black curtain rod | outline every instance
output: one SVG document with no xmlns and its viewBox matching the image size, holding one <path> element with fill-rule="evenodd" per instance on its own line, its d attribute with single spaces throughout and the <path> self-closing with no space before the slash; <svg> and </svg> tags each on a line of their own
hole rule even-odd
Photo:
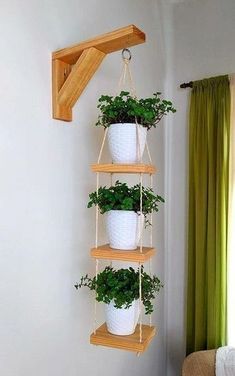
<svg viewBox="0 0 235 376">
<path fill-rule="evenodd" d="M 187 83 L 182 83 L 180 86 L 180 88 L 192 88 L 193 86 L 193 81 L 191 81 Z"/>
</svg>

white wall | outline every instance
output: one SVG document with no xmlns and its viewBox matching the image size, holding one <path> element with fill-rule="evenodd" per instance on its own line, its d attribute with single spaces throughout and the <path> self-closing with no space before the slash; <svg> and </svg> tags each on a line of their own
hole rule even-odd
<svg viewBox="0 0 235 376">
<path fill-rule="evenodd" d="M 186 222 L 187 210 L 187 114 L 190 89 L 178 89 L 181 83 L 217 75 L 235 72 L 235 52 L 233 47 L 235 38 L 235 0 L 168 0 L 164 6 L 164 12 L 168 15 L 165 27 L 167 45 L 168 77 L 167 92 L 171 96 L 178 111 L 167 131 L 166 144 L 166 158 L 167 164 L 166 168 L 168 179 L 166 189 L 166 195 L 170 200 L 167 213 L 166 246 L 167 250 L 166 265 L 166 274 L 168 299 L 166 304 L 168 313 L 167 322 L 167 355 L 168 369 L 167 376 L 175 376 L 180 374 L 180 370 L 185 351 L 185 309 L 186 275 L 186 236 L 187 226 Z"/>
<path fill-rule="evenodd" d="M 94 265 L 89 256 L 89 248 L 93 245 L 94 231 L 94 212 L 86 210 L 88 192 L 95 188 L 95 178 L 89 170 L 89 165 L 96 160 L 103 130 L 95 128 L 97 98 L 102 93 L 111 93 L 115 91 L 120 71 L 120 52 L 108 56 L 74 108 L 73 122 L 69 124 L 51 119 L 51 78 L 50 55 L 52 51 L 128 24 L 134 23 L 145 31 L 149 41 L 144 45 L 133 48 L 133 68 L 139 94 L 145 96 L 164 88 L 166 62 L 160 8 L 154 0 L 145 1 L 137 0 L 86 0 L 2 0 L 0 18 L 1 79 L 0 90 L 1 103 L 0 164 L 1 177 L 0 190 L 0 243 L 1 251 L 0 264 L 1 288 L 0 313 L 0 374 L 6 376 L 44 376 L 111 375 L 165 376 L 165 359 L 163 293 L 159 299 L 157 313 L 154 318 L 158 326 L 158 334 L 147 353 L 138 359 L 135 354 L 89 345 L 89 336 L 92 329 L 93 300 L 87 291 L 77 293 L 72 286 L 83 273 L 94 272 Z M 158 181 L 158 191 L 161 195 L 164 190 L 164 166 L 163 129 L 153 131 L 150 142 L 156 164 L 159 168 Z M 159 251 L 154 263 L 154 269 L 164 280 L 164 211 L 158 215 L 155 237 L 155 242 Z"/>
</svg>

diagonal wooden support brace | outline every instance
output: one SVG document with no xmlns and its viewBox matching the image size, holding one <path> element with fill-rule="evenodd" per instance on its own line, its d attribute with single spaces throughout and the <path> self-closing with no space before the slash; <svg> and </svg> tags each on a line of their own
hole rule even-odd
<svg viewBox="0 0 235 376">
<path fill-rule="evenodd" d="M 64 69 L 71 70 L 64 83 L 57 93 L 56 100 L 55 117 L 61 119 L 61 117 L 66 121 L 72 121 L 72 108 L 81 94 L 85 87 L 100 65 L 102 61 L 106 54 L 93 47 L 86 50 L 84 50 L 76 63 L 72 68 L 66 63 L 62 62 L 58 63 L 58 59 L 54 61 L 59 65 L 59 69 L 61 69 L 61 64 Z"/>
<path fill-rule="evenodd" d="M 77 62 L 73 67 L 71 72 L 69 76 L 62 87 L 58 95 L 58 101 L 59 105 L 70 107 L 73 107 L 79 97 L 89 81 L 96 71 L 97 70 L 106 54 L 100 51 L 93 47 L 84 51 L 80 57 Z"/>
</svg>

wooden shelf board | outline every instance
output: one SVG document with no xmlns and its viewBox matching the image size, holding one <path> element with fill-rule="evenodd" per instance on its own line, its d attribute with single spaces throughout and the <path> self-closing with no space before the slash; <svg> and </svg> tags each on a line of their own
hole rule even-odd
<svg viewBox="0 0 235 376">
<path fill-rule="evenodd" d="M 110 334 L 107 330 L 106 324 L 105 323 L 96 330 L 96 334 L 92 333 L 90 337 L 90 343 L 94 345 L 98 345 L 115 348 L 130 351 L 143 353 L 146 350 L 149 344 L 156 333 L 156 327 L 147 325 L 142 325 L 142 343 L 139 342 L 139 324 L 137 325 L 135 333 L 131 335 L 127 336 L 121 336 Z"/>
<path fill-rule="evenodd" d="M 102 52 L 106 54 L 110 53 L 126 48 L 140 44 L 145 42 L 145 34 L 139 29 L 134 25 L 128 25 L 128 26 L 120 28 L 111 32 L 101 35 L 78 44 L 65 48 L 58 50 L 53 52 L 52 57 L 53 60 L 57 59 L 61 60 L 66 63 L 71 64 L 75 64 L 78 59 L 84 50 L 88 49 L 93 47 Z"/>
<path fill-rule="evenodd" d="M 93 172 L 112 173 L 122 173 L 135 174 L 139 173 L 148 174 L 153 174 L 157 171 L 154 165 L 144 164 L 93 164 L 92 163 L 91 168 Z"/>
<path fill-rule="evenodd" d="M 150 259 L 155 253 L 155 249 L 151 247 L 143 247 L 142 249 L 142 253 L 140 253 L 140 247 L 139 247 L 135 250 L 122 250 L 110 248 L 109 244 L 104 244 L 106 245 L 102 245 L 97 248 L 92 248 L 91 251 L 91 257 L 98 259 L 115 260 L 137 262 L 143 263 Z"/>
</svg>

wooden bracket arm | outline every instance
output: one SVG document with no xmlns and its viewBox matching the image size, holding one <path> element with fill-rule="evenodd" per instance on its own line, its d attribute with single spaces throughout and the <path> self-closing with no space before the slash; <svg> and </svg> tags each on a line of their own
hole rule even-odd
<svg viewBox="0 0 235 376">
<path fill-rule="evenodd" d="M 145 34 L 133 25 L 130 25 L 107 34 L 68 48 L 54 52 L 52 56 L 52 91 L 53 113 L 53 118 L 68 121 L 72 121 L 72 109 L 79 97 L 98 68 L 106 54 L 141 43 L 145 42 Z"/>
<path fill-rule="evenodd" d="M 58 104 L 64 106 L 69 107 L 73 107 L 79 97 L 93 75 L 96 71 L 100 65 L 105 55 L 104 53 L 100 51 L 93 47 L 84 50 L 76 63 L 73 67 L 71 72 L 68 77 L 58 94 Z"/>
</svg>

